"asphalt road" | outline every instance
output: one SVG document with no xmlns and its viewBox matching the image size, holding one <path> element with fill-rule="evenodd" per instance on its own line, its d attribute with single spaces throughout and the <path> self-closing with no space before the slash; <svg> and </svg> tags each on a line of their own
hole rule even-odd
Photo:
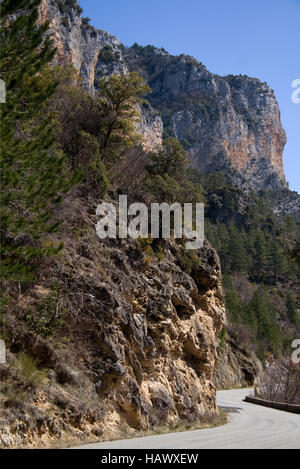
<svg viewBox="0 0 300 469">
<path fill-rule="evenodd" d="M 245 395 L 250 394 L 251 390 L 243 390 L 219 391 L 217 395 L 218 406 L 230 412 L 227 425 L 215 428 L 151 436 L 133 439 L 85 445 L 77 449 L 282 449 L 300 449 L 300 415 L 290 413 L 243 402 Z"/>
</svg>

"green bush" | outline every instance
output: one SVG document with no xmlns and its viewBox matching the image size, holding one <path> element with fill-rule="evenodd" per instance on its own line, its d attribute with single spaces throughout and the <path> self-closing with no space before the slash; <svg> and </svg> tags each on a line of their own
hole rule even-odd
<svg viewBox="0 0 300 469">
<path fill-rule="evenodd" d="M 39 312 L 34 314 L 35 313 L 27 312 L 26 320 L 30 328 L 39 334 L 45 337 L 48 337 L 52 335 L 54 331 L 64 323 L 65 311 L 64 307 L 60 304 L 59 297 L 59 291 L 57 285 L 50 294 L 41 300 L 38 306 Z"/>
<path fill-rule="evenodd" d="M 23 379 L 26 386 L 35 387 L 42 385 L 44 382 L 46 377 L 45 370 L 38 369 L 38 360 L 33 358 L 25 353 L 19 353 L 16 359 L 15 365 L 18 373 Z"/>
<path fill-rule="evenodd" d="M 99 59 L 106 64 L 108 64 L 114 62 L 116 59 L 115 53 L 114 55 L 111 45 L 105 45 L 101 50 L 99 54 Z"/>
<path fill-rule="evenodd" d="M 154 250 L 153 252 L 152 245 L 154 240 L 150 237 L 146 238 L 139 237 L 138 240 L 138 242 L 142 251 L 147 255 L 151 257 L 154 255 Z"/>
<path fill-rule="evenodd" d="M 197 255 L 195 251 L 185 251 L 179 259 L 179 264 L 182 270 L 186 272 L 187 274 L 191 274 L 193 270 L 197 268 L 200 264 L 200 260 Z"/>
<path fill-rule="evenodd" d="M 61 18 L 61 22 L 63 25 L 64 26 L 67 28 L 69 27 L 69 21 L 67 17 L 63 16 Z"/>
</svg>

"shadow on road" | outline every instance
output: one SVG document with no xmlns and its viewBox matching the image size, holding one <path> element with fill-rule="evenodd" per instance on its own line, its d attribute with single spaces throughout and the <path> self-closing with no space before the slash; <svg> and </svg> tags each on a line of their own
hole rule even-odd
<svg viewBox="0 0 300 469">
<path fill-rule="evenodd" d="M 219 404 L 218 408 L 227 413 L 238 413 L 241 409 L 242 411 L 242 409 L 238 407 L 235 407 L 221 406 Z"/>
</svg>

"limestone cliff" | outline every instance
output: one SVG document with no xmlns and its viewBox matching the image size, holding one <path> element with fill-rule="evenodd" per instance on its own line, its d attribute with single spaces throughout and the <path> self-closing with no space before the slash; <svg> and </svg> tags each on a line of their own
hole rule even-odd
<svg viewBox="0 0 300 469">
<path fill-rule="evenodd" d="M 81 9 L 78 4 L 77 0 L 42 0 L 40 11 L 40 22 L 49 21 L 49 35 L 53 41 L 54 46 L 57 48 L 56 61 L 62 65 L 68 63 L 72 64 L 81 76 L 84 86 L 91 91 L 94 91 L 95 80 L 97 79 L 96 70 L 101 70 L 102 74 L 109 73 L 127 73 L 127 67 L 124 61 L 122 53 L 122 44 L 118 39 L 106 32 L 101 30 L 97 30 L 90 25 L 88 21 L 81 17 Z M 108 66 L 105 58 L 101 59 L 101 51 L 109 46 L 111 53 L 116 55 L 112 65 Z"/>
<path fill-rule="evenodd" d="M 273 92 L 267 84 L 246 76 L 232 76 L 220 77 L 209 72 L 205 66 L 191 57 L 183 55 L 176 57 L 170 55 L 163 49 L 158 49 L 152 46 L 142 47 L 135 45 L 127 50 L 118 39 L 104 31 L 93 28 L 86 19 L 81 18 L 81 10 L 76 0 L 43 0 L 41 10 L 41 20 L 49 19 L 50 23 L 50 34 L 57 48 L 57 60 L 61 63 L 71 62 L 82 76 L 84 86 L 92 92 L 96 89 L 98 80 L 105 75 L 115 73 L 126 73 L 130 70 L 138 70 L 149 84 L 153 91 L 149 98 L 152 110 L 144 111 L 140 128 L 143 135 L 146 149 L 151 150 L 161 143 L 163 131 L 167 135 L 171 134 L 180 140 L 186 148 L 193 164 L 205 172 L 225 171 L 237 186 L 257 190 L 265 188 L 272 190 L 285 189 L 287 185 L 283 169 L 282 154 L 287 139 L 281 124 L 279 107 Z"/>
<path fill-rule="evenodd" d="M 225 322 L 225 312 L 219 259 L 207 242 L 195 255 L 191 275 L 181 269 L 181 258 L 185 253 L 184 246 L 171 240 L 145 251 L 142 242 L 131 240 L 98 240 L 95 230 L 95 208 L 91 202 L 73 196 L 60 208 L 65 217 L 62 229 L 51 241 L 55 242 L 64 241 L 65 247 L 62 255 L 40 265 L 38 280 L 30 289 L 23 288 L 16 293 L 15 301 L 6 314 L 8 361 L 9 366 L 0 368 L 1 410 L 0 445 L 12 447 L 48 446 L 52 444 L 128 436 L 162 426 L 201 422 L 202 416 L 216 414 L 215 387 L 212 380 L 216 365 L 218 336 Z M 28 357 L 36 357 L 38 366 Z M 77 216 L 74 227 L 74 212 Z"/>
<path fill-rule="evenodd" d="M 105 76 L 113 74 L 128 73 L 128 68 L 124 56 L 124 47 L 118 39 L 105 31 L 96 29 L 90 25 L 88 20 L 81 17 L 82 10 L 76 0 L 42 0 L 40 11 L 40 22 L 49 21 L 49 34 L 57 50 L 55 61 L 60 64 L 72 64 L 80 75 L 86 89 L 93 93 L 97 88 L 99 80 Z M 144 148 L 148 151 L 152 151 L 161 143 L 163 128 L 162 120 L 158 112 L 157 113 L 149 105 L 147 109 L 141 109 L 142 120 L 138 125 L 138 129 L 143 136 Z"/>
<path fill-rule="evenodd" d="M 241 343 L 236 335 L 227 331 L 226 334 L 226 339 L 224 342 L 220 342 L 218 350 L 218 363 L 214 375 L 213 381 L 218 389 L 231 389 L 243 387 L 253 387 L 259 375 L 262 370 L 262 366 L 255 353 Z"/>
<path fill-rule="evenodd" d="M 286 141 L 286 137 L 280 121 L 280 112 L 275 96 L 267 84 L 246 76 L 233 76 L 221 77 L 211 73 L 200 63 L 191 57 L 182 55 L 178 57 L 171 56 L 166 51 L 149 46 L 145 48 L 135 45 L 125 52 L 129 69 L 137 69 L 149 83 L 153 91 L 149 99 L 153 107 L 159 110 L 163 117 L 165 133 L 173 135 L 182 142 L 188 151 L 191 161 L 204 172 L 212 172 L 223 171 L 230 176 L 238 186 L 254 189 L 277 189 L 287 187 L 283 170 L 282 154 Z"/>
</svg>

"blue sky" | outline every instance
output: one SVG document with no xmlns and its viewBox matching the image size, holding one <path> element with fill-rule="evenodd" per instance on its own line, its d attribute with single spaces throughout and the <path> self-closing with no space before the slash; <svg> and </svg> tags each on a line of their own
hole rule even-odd
<svg viewBox="0 0 300 469">
<path fill-rule="evenodd" d="M 142 45 L 152 44 L 158 47 L 163 47 L 172 54 L 177 55 L 183 53 L 191 55 L 203 63 L 211 72 L 222 75 L 231 74 L 246 74 L 266 81 L 275 92 L 281 109 L 283 126 L 287 133 L 288 141 L 283 155 L 285 172 L 291 189 L 300 193 L 300 105 L 292 102 L 292 81 L 300 78 L 300 0 L 188 0 L 78 0 L 84 11 L 83 15 L 91 18 L 91 24 L 97 28 L 105 30 L 116 36 L 128 47 L 136 42 Z"/>
</svg>

